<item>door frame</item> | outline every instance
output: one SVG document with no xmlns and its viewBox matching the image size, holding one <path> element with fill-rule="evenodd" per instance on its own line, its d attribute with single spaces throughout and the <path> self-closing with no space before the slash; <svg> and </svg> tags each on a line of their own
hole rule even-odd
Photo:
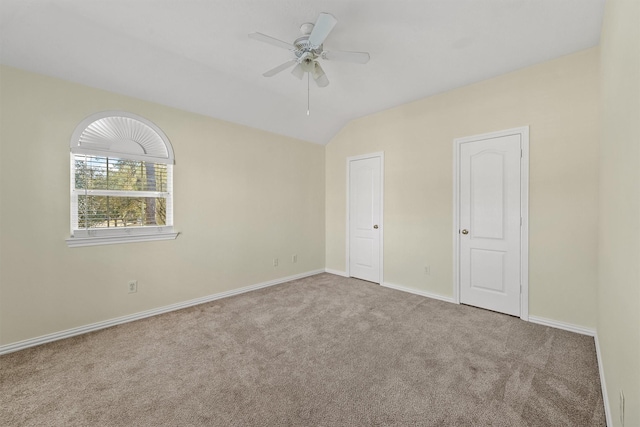
<svg viewBox="0 0 640 427">
<path fill-rule="evenodd" d="M 528 281 L 529 239 L 529 211 L 528 207 L 529 197 L 529 126 L 516 128 L 459 138 L 454 139 L 453 190 L 453 235 L 454 257 L 454 285 L 453 294 L 455 303 L 460 304 L 460 232 L 459 227 L 460 209 L 459 196 L 460 192 L 459 183 L 461 145 L 465 143 L 513 135 L 519 135 L 521 139 L 521 242 L 521 263 L 520 280 L 521 284 L 520 301 L 520 319 L 529 321 L 529 309 L 528 305 L 529 295 Z"/>
<path fill-rule="evenodd" d="M 347 277 L 351 277 L 350 274 L 350 183 L 350 166 L 352 161 L 363 160 L 373 158 L 379 158 L 381 167 L 380 174 L 380 209 L 379 216 L 380 220 L 379 229 L 379 243 L 380 247 L 379 252 L 379 283 L 381 286 L 384 282 L 383 277 L 384 264 L 383 260 L 384 256 L 384 244 L 383 240 L 384 230 L 384 222 L 383 218 L 384 206 L 384 151 L 348 157 L 346 160 L 346 267 L 345 271 Z"/>
</svg>

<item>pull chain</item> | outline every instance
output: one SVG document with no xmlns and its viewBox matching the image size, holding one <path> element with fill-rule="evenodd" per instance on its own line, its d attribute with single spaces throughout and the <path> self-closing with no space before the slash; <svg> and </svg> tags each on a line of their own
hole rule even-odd
<svg viewBox="0 0 640 427">
<path fill-rule="evenodd" d="M 308 94 L 307 111 L 307 116 L 311 115 L 310 114 L 310 78 L 310 74 L 309 72 L 307 73 L 308 79 Z"/>
</svg>

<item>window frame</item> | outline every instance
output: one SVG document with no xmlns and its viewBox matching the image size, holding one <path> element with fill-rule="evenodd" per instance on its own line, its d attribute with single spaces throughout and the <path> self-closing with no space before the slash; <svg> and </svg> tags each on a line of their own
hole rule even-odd
<svg viewBox="0 0 640 427">
<path fill-rule="evenodd" d="M 179 233 L 173 229 L 173 168 L 174 160 L 172 147 L 168 139 L 161 129 L 147 119 L 134 114 L 122 111 L 106 111 L 91 115 L 82 121 L 76 128 L 72 136 L 70 144 L 70 222 L 71 236 L 65 241 L 69 247 L 77 247 L 176 239 Z M 143 191 L 80 189 L 76 188 L 76 155 L 83 155 L 113 159 L 121 159 L 166 164 L 167 186 L 166 191 Z M 139 197 L 163 197 L 166 201 L 166 214 L 165 225 L 155 225 L 105 228 L 80 228 L 78 222 L 78 198 L 81 195 Z M 106 148 L 104 144 L 94 147 L 83 145 L 81 141 L 84 132 L 94 123 L 100 120 L 110 118 L 124 118 L 127 123 L 138 122 L 137 126 L 141 126 L 147 133 L 148 138 L 145 143 L 152 139 L 152 150 L 156 150 L 156 155 L 139 154 L 133 151 L 117 151 Z M 136 141 L 131 140 L 125 143 L 142 145 Z M 136 151 L 141 148 L 135 147 Z"/>
</svg>

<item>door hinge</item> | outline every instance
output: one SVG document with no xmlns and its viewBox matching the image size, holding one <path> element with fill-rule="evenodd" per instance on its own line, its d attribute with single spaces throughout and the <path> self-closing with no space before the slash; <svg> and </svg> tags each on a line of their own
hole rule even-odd
<svg viewBox="0 0 640 427">
<path fill-rule="evenodd" d="M 521 148 L 521 158 L 523 158 L 523 151 Z"/>
<path fill-rule="evenodd" d="M 523 219 L 521 216 L 520 220 L 520 224 L 522 227 L 523 223 Z"/>
</svg>

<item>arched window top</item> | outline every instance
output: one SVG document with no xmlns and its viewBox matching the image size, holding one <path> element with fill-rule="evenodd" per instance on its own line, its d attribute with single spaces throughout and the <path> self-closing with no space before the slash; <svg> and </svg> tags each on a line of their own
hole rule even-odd
<svg viewBox="0 0 640 427">
<path fill-rule="evenodd" d="M 128 112 L 118 111 L 107 111 L 94 114 L 88 117 L 77 126 L 71 139 L 71 152 L 75 154 L 85 154 L 145 161 L 152 161 L 156 163 L 174 164 L 173 149 L 168 139 L 161 129 L 147 119 Z"/>
</svg>

